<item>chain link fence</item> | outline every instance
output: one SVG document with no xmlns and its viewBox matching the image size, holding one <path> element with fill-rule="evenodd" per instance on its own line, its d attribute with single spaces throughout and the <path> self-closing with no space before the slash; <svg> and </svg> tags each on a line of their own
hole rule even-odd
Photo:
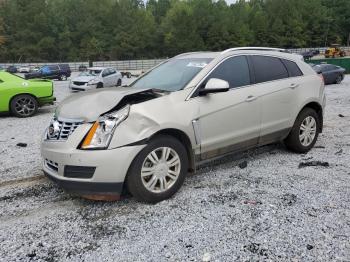
<svg viewBox="0 0 350 262">
<path fill-rule="evenodd" d="M 144 71 L 149 69 L 153 67 L 166 60 L 167 59 L 148 59 L 144 60 L 130 60 L 108 61 L 99 61 L 93 62 L 93 66 L 100 67 L 112 67 L 120 71 Z M 6 68 L 12 64 L 18 68 L 23 67 L 30 67 L 32 68 L 37 67 L 41 67 L 44 65 L 57 64 L 59 63 L 0 63 L 1 67 Z M 319 50 L 321 54 L 325 52 L 326 47 L 320 47 L 318 48 L 307 48 L 287 49 L 293 53 L 299 53 L 306 52 L 312 50 Z M 85 61 L 86 62 L 68 62 L 64 63 L 69 65 L 72 71 L 78 71 L 80 66 L 89 67 L 89 63 Z M 350 47 L 339 47 L 344 50 L 348 53 L 350 53 Z"/>
</svg>

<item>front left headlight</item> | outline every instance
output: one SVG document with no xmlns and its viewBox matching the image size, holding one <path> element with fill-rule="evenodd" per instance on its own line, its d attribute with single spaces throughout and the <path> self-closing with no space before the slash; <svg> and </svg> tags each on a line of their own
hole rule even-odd
<svg viewBox="0 0 350 262">
<path fill-rule="evenodd" d="M 130 105 L 126 105 L 126 106 L 119 110 L 118 111 L 110 112 L 99 117 L 97 121 L 93 125 L 84 139 L 80 149 L 105 149 L 108 147 L 115 130 L 117 126 L 127 118 L 129 114 L 130 109 Z"/>
</svg>

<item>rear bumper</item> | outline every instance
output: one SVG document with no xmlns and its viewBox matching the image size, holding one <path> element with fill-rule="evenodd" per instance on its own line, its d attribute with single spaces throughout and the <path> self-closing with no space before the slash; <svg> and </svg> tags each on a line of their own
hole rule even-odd
<svg viewBox="0 0 350 262">
<path fill-rule="evenodd" d="M 50 104 L 52 105 L 56 100 L 57 99 L 53 96 L 49 96 L 51 97 L 44 97 L 38 98 L 38 100 L 39 106 L 44 106 L 42 105 Z"/>
</svg>

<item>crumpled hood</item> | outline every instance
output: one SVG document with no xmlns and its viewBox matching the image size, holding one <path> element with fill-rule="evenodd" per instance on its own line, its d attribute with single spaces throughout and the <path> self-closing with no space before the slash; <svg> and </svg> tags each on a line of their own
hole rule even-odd
<svg viewBox="0 0 350 262">
<path fill-rule="evenodd" d="M 142 89 L 119 87 L 118 88 L 114 87 L 115 88 L 109 88 L 94 90 L 86 91 L 78 94 L 74 94 L 62 101 L 55 111 L 55 116 L 62 119 L 79 119 L 88 122 L 96 121 L 100 115 L 114 108 L 125 96 L 142 92 L 143 92 L 149 89 Z"/>
<path fill-rule="evenodd" d="M 79 76 L 74 78 L 70 81 L 75 82 L 89 82 L 91 80 L 98 78 L 98 76 Z"/>
</svg>

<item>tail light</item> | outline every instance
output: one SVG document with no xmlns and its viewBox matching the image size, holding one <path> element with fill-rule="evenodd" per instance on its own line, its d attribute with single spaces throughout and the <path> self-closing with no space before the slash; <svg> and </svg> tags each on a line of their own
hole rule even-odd
<svg viewBox="0 0 350 262">
<path fill-rule="evenodd" d="M 324 78 L 322 74 L 318 74 L 321 79 L 323 84 L 325 84 Z"/>
</svg>

